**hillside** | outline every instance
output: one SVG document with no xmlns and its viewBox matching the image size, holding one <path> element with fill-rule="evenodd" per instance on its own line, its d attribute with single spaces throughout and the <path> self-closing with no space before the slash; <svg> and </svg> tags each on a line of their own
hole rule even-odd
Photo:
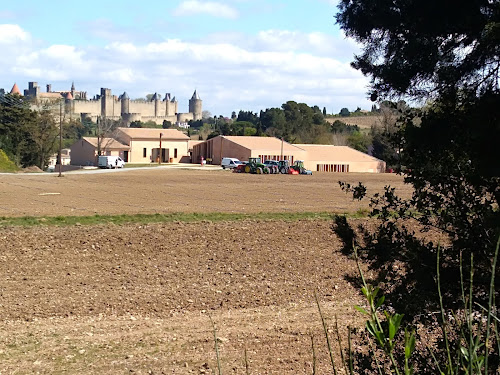
<svg viewBox="0 0 500 375">
<path fill-rule="evenodd" d="M 2 149 L 0 149 L 0 172 L 14 172 L 18 170 L 14 162 L 11 161 Z"/>
<path fill-rule="evenodd" d="M 338 120 L 345 123 L 349 125 L 356 125 L 362 129 L 369 129 L 374 125 L 378 125 L 382 124 L 383 116 L 379 115 L 374 116 L 361 116 L 339 117 L 330 117 L 325 119 L 330 123 L 333 123 Z"/>
</svg>

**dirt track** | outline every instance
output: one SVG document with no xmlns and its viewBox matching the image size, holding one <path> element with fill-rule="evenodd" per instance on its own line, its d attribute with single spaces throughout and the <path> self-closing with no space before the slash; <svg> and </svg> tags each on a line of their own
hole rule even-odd
<svg viewBox="0 0 500 375">
<path fill-rule="evenodd" d="M 250 374 L 293 374 L 312 373 L 311 333 L 314 337 L 317 359 L 317 374 L 331 372 L 320 320 L 313 296 L 315 288 L 331 328 L 336 314 L 344 334 L 346 325 L 361 326 L 362 318 L 352 306 L 362 303 L 358 291 L 344 279 L 356 273 L 355 263 L 339 253 L 340 243 L 332 233 L 329 221 L 247 221 L 151 224 L 18 228 L 0 228 L 0 374 L 21 373 L 169 374 L 210 373 L 216 369 L 213 335 L 209 314 L 217 325 L 223 374 L 245 374 L 244 349 L 248 350 Z M 0 185 L 2 215 L 54 215 L 106 213 L 191 212 L 330 211 L 354 211 L 359 207 L 339 191 L 336 182 L 342 176 L 356 181 L 360 175 L 266 176 L 235 175 L 227 172 L 183 171 L 134 171 L 119 174 L 66 176 L 62 179 L 44 176 L 1 176 Z M 364 177 L 370 189 L 377 190 L 389 181 L 401 181 L 390 175 Z M 104 192 L 129 185 L 112 198 Z M 37 195 L 44 192 L 61 192 L 61 195 Z M 201 190 L 202 199 L 196 197 Z"/>
</svg>

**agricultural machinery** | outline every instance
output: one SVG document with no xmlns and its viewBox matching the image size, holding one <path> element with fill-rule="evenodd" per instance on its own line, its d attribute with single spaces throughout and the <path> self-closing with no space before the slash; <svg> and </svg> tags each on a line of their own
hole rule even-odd
<svg viewBox="0 0 500 375">
<path fill-rule="evenodd" d="M 304 163 L 302 160 L 299 160 L 295 161 L 294 165 L 290 167 L 290 171 L 291 170 L 295 171 L 290 173 L 291 174 L 299 174 L 312 175 L 312 171 L 308 170 L 304 167 Z"/>
<path fill-rule="evenodd" d="M 269 174 L 270 172 L 269 168 L 260 161 L 262 160 L 258 157 L 256 158 L 249 158 L 248 162 L 245 164 L 241 165 L 234 169 L 234 172 L 239 173 L 244 173 L 261 174 L 266 173 L 264 174 Z"/>
<path fill-rule="evenodd" d="M 239 165 L 233 169 L 233 172 L 238 173 L 268 174 L 278 173 L 285 174 L 301 174 L 312 175 L 312 172 L 304 167 L 304 163 L 300 160 L 291 165 L 289 160 L 281 160 L 278 162 L 272 162 L 262 163 L 260 158 L 249 158 L 249 160 L 246 164 Z"/>
</svg>

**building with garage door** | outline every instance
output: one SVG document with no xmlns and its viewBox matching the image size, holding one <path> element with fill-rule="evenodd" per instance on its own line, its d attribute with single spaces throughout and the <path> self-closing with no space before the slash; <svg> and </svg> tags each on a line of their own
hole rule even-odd
<svg viewBox="0 0 500 375">
<path fill-rule="evenodd" d="M 123 144 L 112 138 L 102 138 L 98 139 L 97 137 L 84 137 L 70 146 L 70 165 L 87 166 L 96 166 L 98 157 L 98 143 L 100 142 L 101 155 L 114 156 L 120 156 L 124 161 L 130 148 L 128 145 Z"/>
<path fill-rule="evenodd" d="M 189 137 L 179 130 L 173 129 L 141 128 L 118 128 L 113 137 L 118 141 L 129 146 L 128 157 L 124 160 L 130 163 L 145 164 L 153 162 L 159 162 L 161 157 L 161 163 L 177 163 L 189 155 L 188 148 Z"/>
<path fill-rule="evenodd" d="M 238 136 L 218 136 L 196 145 L 193 147 L 192 158 L 193 162 L 197 163 L 201 161 L 201 157 L 208 162 L 212 164 L 220 164 L 223 157 L 230 157 L 245 161 L 252 157 L 261 157 L 262 160 L 289 160 L 293 163 L 296 160 L 304 160 L 305 155 L 305 151 L 298 147 L 274 137 Z"/>
<path fill-rule="evenodd" d="M 223 157 L 230 157 L 245 161 L 252 157 L 259 157 L 263 160 L 288 160 L 292 163 L 297 160 L 303 160 L 306 168 L 318 172 L 338 172 L 343 173 L 350 172 L 373 173 L 384 173 L 387 166 L 385 162 L 369 155 L 345 146 L 302 144 L 291 144 L 274 137 L 238 136 L 218 136 L 193 146 L 192 163 L 199 163 L 202 158 L 213 164 L 220 164 Z"/>
<path fill-rule="evenodd" d="M 189 137 L 180 131 L 173 129 L 141 128 L 117 128 L 109 138 L 101 138 L 100 143 L 101 155 L 120 156 L 126 163 L 143 164 L 156 163 L 161 161 L 163 163 L 170 163 L 189 162 Z M 97 165 L 98 145 L 98 139 L 94 137 L 85 137 L 71 145 L 71 165 Z"/>
<path fill-rule="evenodd" d="M 304 161 L 305 167 L 313 171 L 324 172 L 349 172 L 372 173 L 384 173 L 386 169 L 386 163 L 383 161 L 367 154 L 356 150 L 347 146 L 321 145 L 311 144 L 298 144 L 294 146 L 299 147 L 305 151 L 307 155 Z"/>
</svg>

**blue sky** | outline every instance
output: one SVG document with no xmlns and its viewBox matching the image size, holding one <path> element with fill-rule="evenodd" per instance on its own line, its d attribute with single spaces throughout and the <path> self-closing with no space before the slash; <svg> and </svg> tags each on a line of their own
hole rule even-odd
<svg viewBox="0 0 500 375">
<path fill-rule="evenodd" d="M 10 89 L 15 81 L 22 91 L 30 81 L 36 81 L 43 89 L 49 82 L 54 90 L 68 90 L 73 80 L 77 90 L 87 91 L 90 98 L 99 92 L 101 87 L 109 87 L 117 96 L 125 90 L 131 98 L 143 97 L 149 93 L 172 93 L 179 101 L 179 111 L 187 112 L 187 101 L 196 88 L 203 101 L 203 108 L 214 114 L 230 115 L 232 111 L 264 109 L 281 106 L 287 99 L 327 108 L 328 112 L 339 112 L 341 107 L 356 108 L 370 108 L 371 104 L 366 98 L 367 79 L 348 65 L 358 48 L 354 41 L 346 39 L 335 24 L 336 0 L 229 0 L 125 1 L 90 0 L 67 2 L 25 0 L 21 2 L 1 3 L 0 9 L 0 87 Z"/>
</svg>

